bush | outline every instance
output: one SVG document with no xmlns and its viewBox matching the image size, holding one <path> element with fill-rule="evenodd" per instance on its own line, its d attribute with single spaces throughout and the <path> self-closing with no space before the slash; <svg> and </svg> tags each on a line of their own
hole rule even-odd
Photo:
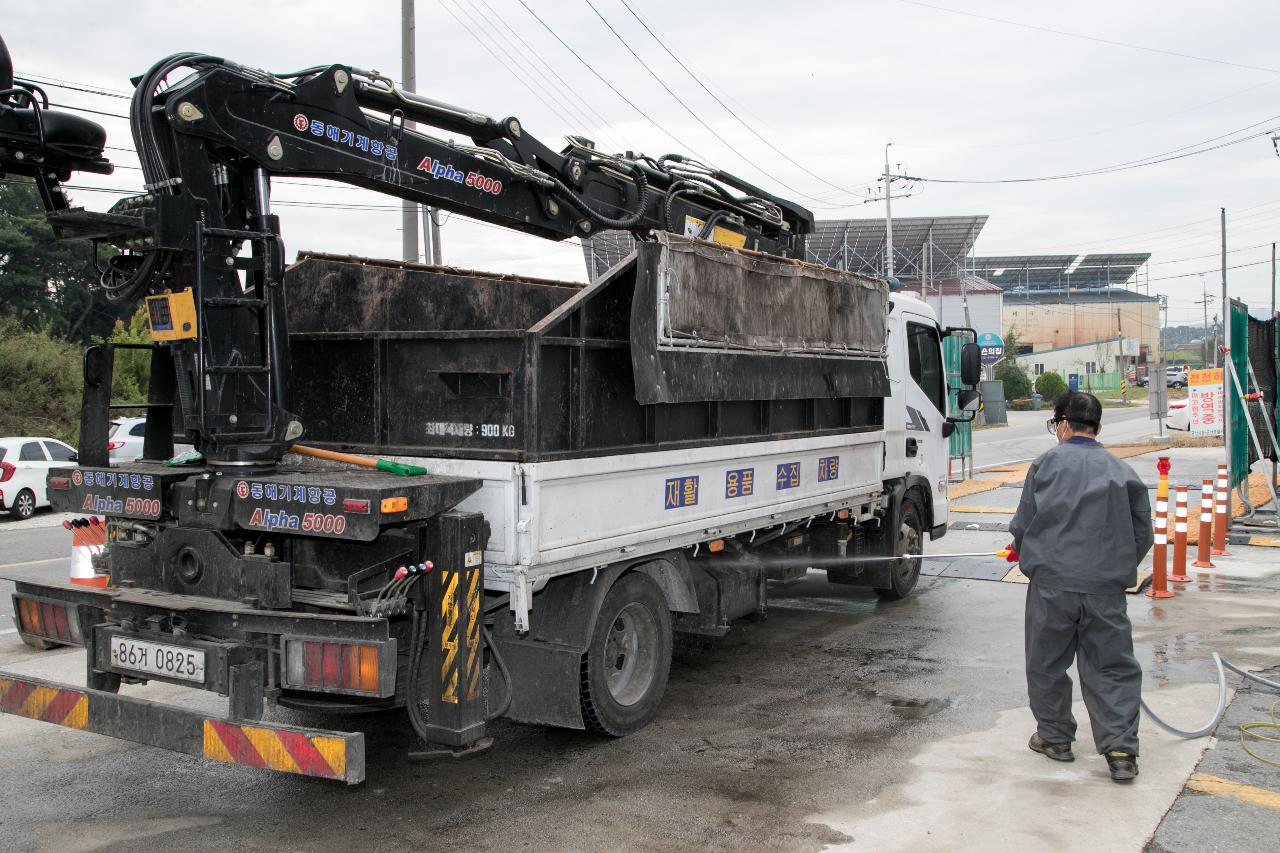
<svg viewBox="0 0 1280 853">
<path fill-rule="evenodd" d="M 1032 383 L 1026 372 L 1018 366 L 1012 358 L 1007 358 L 996 367 L 994 375 L 996 379 L 1003 382 L 1004 391 L 1006 402 L 1021 398 L 1029 397 L 1032 392 Z"/>
<path fill-rule="evenodd" d="M 1042 374 L 1036 378 L 1034 385 L 1035 391 L 1040 394 L 1047 405 L 1055 402 L 1057 398 L 1068 391 L 1068 386 L 1061 376 L 1056 372 L 1049 371 Z"/>
<path fill-rule="evenodd" d="M 51 436 L 74 445 L 77 441 L 82 397 L 81 347 L 50 337 L 46 332 L 24 329 L 16 319 L 0 317 L 0 413 L 0 436 L 25 435 Z"/>
</svg>

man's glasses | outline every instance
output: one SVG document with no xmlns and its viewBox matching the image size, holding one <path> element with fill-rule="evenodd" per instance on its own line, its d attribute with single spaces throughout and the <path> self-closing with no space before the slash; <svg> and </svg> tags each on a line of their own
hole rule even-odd
<svg viewBox="0 0 1280 853">
<path fill-rule="evenodd" d="M 1052 434 L 1056 434 L 1056 428 L 1060 421 L 1055 418 L 1049 418 L 1046 422 L 1047 431 Z"/>
</svg>

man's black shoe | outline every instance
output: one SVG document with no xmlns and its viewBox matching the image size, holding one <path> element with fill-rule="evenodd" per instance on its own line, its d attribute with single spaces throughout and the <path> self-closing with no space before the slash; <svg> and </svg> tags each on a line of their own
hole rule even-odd
<svg viewBox="0 0 1280 853">
<path fill-rule="evenodd" d="M 1118 783 L 1129 783 L 1139 774 L 1135 755 L 1124 751 L 1110 751 L 1105 754 L 1112 780 Z"/>
<path fill-rule="evenodd" d="M 1069 762 L 1074 761 L 1074 757 L 1070 743 L 1051 743 L 1043 739 L 1039 734 L 1035 733 L 1031 737 L 1028 745 L 1031 750 L 1042 754 L 1056 761 Z"/>
</svg>

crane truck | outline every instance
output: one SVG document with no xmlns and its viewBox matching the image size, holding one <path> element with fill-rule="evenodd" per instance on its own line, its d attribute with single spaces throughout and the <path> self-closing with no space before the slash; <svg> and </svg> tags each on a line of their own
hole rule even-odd
<svg viewBox="0 0 1280 853">
<path fill-rule="evenodd" d="M 100 212 L 72 205 L 66 190 L 73 174 L 110 174 L 102 127 L 51 107 L 41 86 L 18 79 L 0 42 L 0 173 L 35 182 L 56 236 L 92 243 L 108 301 L 145 304 L 151 343 L 142 459 L 110 465 L 106 433 L 112 413 L 140 402 L 110 399 L 116 343 L 86 351 L 78 459 L 47 476 L 55 509 L 104 516 L 109 540 L 96 561 L 98 586 L 15 575 L 14 610 L 21 638 L 31 645 L 85 648 L 83 686 L 0 672 L 0 711 L 219 761 L 358 783 L 365 778 L 363 733 L 281 724 L 271 706 L 336 714 L 402 708 L 430 756 L 481 752 L 495 717 L 623 737 L 655 718 L 667 681 L 676 634 L 722 636 L 736 619 L 766 611 L 770 579 L 793 577 L 824 557 L 830 582 L 871 587 L 886 603 L 909 595 L 920 576 L 918 558 L 839 563 L 838 557 L 915 555 L 947 529 L 948 436 L 977 406 L 978 348 L 965 342 L 949 388 L 942 343 L 972 331 L 941 327 L 930 307 L 874 278 L 804 261 L 805 237 L 815 226 L 809 210 L 690 157 L 606 153 L 581 136 L 552 151 L 513 117 L 499 119 L 402 90 L 381 74 L 338 63 L 275 74 L 198 52 L 171 55 L 137 78 L 129 115 L 145 188 Z M 303 251 L 287 264 L 280 218 L 271 208 L 272 180 L 281 176 L 331 180 L 557 241 L 619 229 L 636 238 L 636 251 L 589 285 Z M 225 715 L 150 700 L 133 687 L 153 681 L 225 695 Z M 175 439 L 195 445 L 199 459 L 172 458 Z"/>
</svg>

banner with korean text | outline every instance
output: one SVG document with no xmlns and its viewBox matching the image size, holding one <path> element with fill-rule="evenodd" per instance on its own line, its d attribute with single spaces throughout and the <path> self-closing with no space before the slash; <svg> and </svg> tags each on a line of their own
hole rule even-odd
<svg viewBox="0 0 1280 853">
<path fill-rule="evenodd" d="M 1189 409 L 1189 429 L 1192 434 L 1205 435 L 1221 435 L 1223 430 L 1223 368 L 1194 370 L 1188 373 Z"/>
</svg>

